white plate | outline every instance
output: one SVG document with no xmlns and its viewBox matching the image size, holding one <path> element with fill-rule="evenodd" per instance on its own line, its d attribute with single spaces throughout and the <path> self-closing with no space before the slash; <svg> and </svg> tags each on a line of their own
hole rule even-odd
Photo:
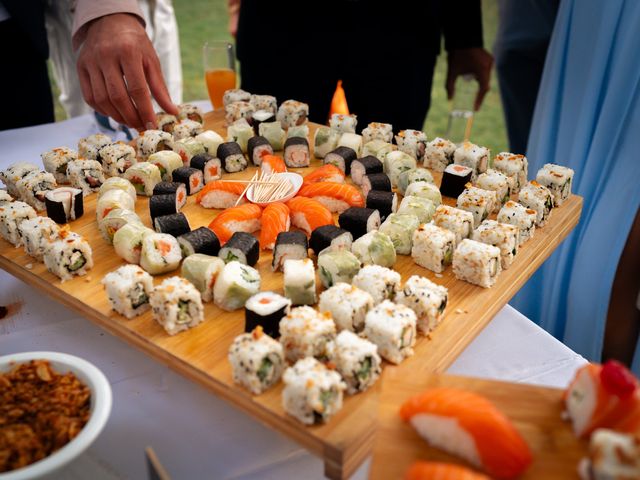
<svg viewBox="0 0 640 480">
<path fill-rule="evenodd" d="M 91 414 L 87 423 L 76 437 L 63 447 L 49 456 L 25 467 L 0 474 L 0 480 L 22 480 L 38 478 L 52 473 L 69 463 L 87 449 L 99 435 L 108 420 L 112 405 L 112 394 L 109 382 L 102 372 L 96 367 L 84 359 L 67 354 L 55 352 L 27 352 L 16 354 L 0 356 L 0 372 L 6 372 L 12 369 L 11 363 L 19 364 L 38 359 L 44 359 L 49 361 L 53 369 L 60 373 L 71 372 L 81 381 L 88 386 L 91 392 Z"/>
<path fill-rule="evenodd" d="M 292 172 L 284 172 L 276 174 L 278 179 L 285 178 L 289 180 L 292 184 L 294 188 L 292 192 L 288 195 L 282 198 L 278 199 L 268 202 L 255 202 L 253 198 L 253 186 L 249 187 L 246 194 L 246 198 L 252 203 L 256 203 L 257 205 L 264 206 L 268 205 L 270 203 L 285 202 L 292 198 L 297 194 L 301 187 L 303 182 L 303 177 L 299 174 Z"/>
</svg>

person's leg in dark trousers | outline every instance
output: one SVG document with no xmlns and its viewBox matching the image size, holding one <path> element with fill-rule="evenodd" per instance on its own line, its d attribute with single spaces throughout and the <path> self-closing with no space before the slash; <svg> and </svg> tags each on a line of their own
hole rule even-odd
<svg viewBox="0 0 640 480">
<path fill-rule="evenodd" d="M 33 46 L 26 34 L 10 19 L 0 23 L 0 45 L 3 45 L 3 73 L 0 77 L 0 101 L 5 115 L 0 116 L 0 130 L 17 128 L 53 122 L 54 118 L 53 100 L 51 90 L 46 61 L 42 56 Z"/>
<path fill-rule="evenodd" d="M 371 122 L 391 123 L 395 132 L 405 129 L 422 130 L 425 119 L 430 106 L 432 82 L 436 58 L 435 54 L 427 55 L 423 52 L 416 56 L 407 49 L 400 49 L 394 53 L 388 52 L 388 57 L 382 56 L 378 58 L 393 58 L 393 65 L 405 65 L 407 68 L 394 68 L 388 63 L 377 61 L 373 58 L 367 58 L 357 62 L 352 66 L 344 69 L 343 85 L 350 112 L 357 115 L 359 132 Z"/>
<path fill-rule="evenodd" d="M 542 75 L 548 44 L 544 43 L 537 48 L 531 48 L 527 50 L 507 50 L 499 52 L 496 56 L 496 69 L 497 73 L 511 151 L 517 153 L 525 153 L 536 101 Z"/>
</svg>

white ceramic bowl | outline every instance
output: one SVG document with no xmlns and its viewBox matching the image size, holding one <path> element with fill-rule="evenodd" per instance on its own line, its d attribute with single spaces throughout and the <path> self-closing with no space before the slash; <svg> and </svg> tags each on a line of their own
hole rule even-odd
<svg viewBox="0 0 640 480">
<path fill-rule="evenodd" d="M 91 413 L 87 423 L 76 437 L 62 448 L 45 458 L 25 467 L 0 474 L 0 480 L 22 480 L 38 478 L 52 473 L 66 465 L 86 450 L 98 436 L 107 422 L 112 406 L 112 394 L 109 382 L 100 370 L 86 360 L 65 353 L 51 352 L 28 352 L 15 354 L 0 356 L 0 372 L 6 372 L 12 369 L 11 363 L 17 364 L 39 359 L 45 359 L 49 361 L 53 369 L 60 373 L 71 372 L 81 381 L 88 386 L 91 392 Z"/>
<path fill-rule="evenodd" d="M 292 184 L 294 188 L 292 192 L 286 196 L 269 202 L 258 202 L 254 201 L 253 192 L 253 187 L 250 187 L 247 191 L 246 196 L 248 200 L 252 203 L 256 203 L 257 205 L 264 206 L 268 205 L 270 203 L 281 202 L 285 202 L 294 197 L 300 189 L 302 185 L 303 181 L 303 177 L 299 174 L 292 172 L 285 172 L 277 174 L 278 178 L 285 178 L 289 180 Z"/>
</svg>

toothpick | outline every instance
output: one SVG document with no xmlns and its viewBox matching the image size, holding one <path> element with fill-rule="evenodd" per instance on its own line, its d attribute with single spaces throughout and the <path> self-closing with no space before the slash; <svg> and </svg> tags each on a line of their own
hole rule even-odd
<svg viewBox="0 0 640 480">
<path fill-rule="evenodd" d="M 238 205 L 242 200 L 249 188 L 251 187 L 252 183 L 248 183 L 247 185 L 241 194 L 238 198 L 234 206 L 238 206 Z M 251 181 L 253 181 L 258 177 L 258 173 L 256 172 L 252 178 Z"/>
</svg>

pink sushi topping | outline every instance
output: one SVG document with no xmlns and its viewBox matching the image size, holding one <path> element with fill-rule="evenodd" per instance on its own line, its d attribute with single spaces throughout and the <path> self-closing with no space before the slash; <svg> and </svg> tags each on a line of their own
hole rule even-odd
<svg viewBox="0 0 640 480">
<path fill-rule="evenodd" d="M 622 398 L 628 397 L 634 393 L 638 386 L 637 381 L 632 373 L 622 364 L 614 360 L 609 360 L 604 364 L 600 373 L 600 378 L 605 389 L 610 393 Z"/>
</svg>

